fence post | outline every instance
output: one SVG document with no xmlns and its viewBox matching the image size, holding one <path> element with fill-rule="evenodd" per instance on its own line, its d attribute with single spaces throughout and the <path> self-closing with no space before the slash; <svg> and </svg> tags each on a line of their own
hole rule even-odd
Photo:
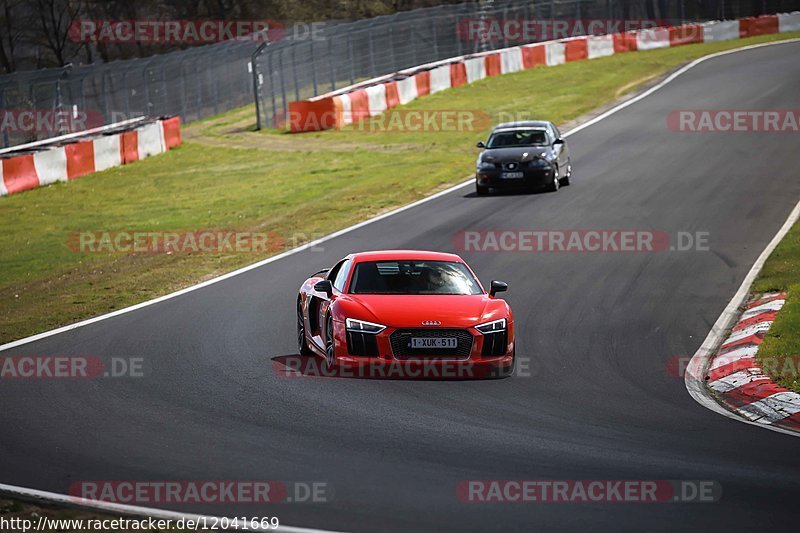
<svg viewBox="0 0 800 533">
<path fill-rule="evenodd" d="M 292 68 L 293 78 L 295 90 L 295 100 L 300 100 L 299 85 L 297 75 L 297 67 L 296 56 L 295 52 L 296 50 L 296 46 L 293 42 L 290 46 L 292 63 Z"/>
<path fill-rule="evenodd" d="M 272 77 L 274 70 L 272 66 L 272 59 L 273 55 L 271 50 L 268 55 L 268 73 L 270 86 L 269 91 L 271 98 L 271 103 L 272 107 L 273 117 L 276 115 L 277 111 L 276 103 L 275 88 L 274 81 Z"/>
<path fill-rule="evenodd" d="M 251 55 L 250 61 L 252 74 L 252 79 L 254 99 L 257 122 L 256 125 L 256 130 L 261 130 L 262 128 L 261 110 L 260 101 L 259 85 L 257 61 L 258 57 L 267 44 L 266 39 L 257 47 Z"/>
<path fill-rule="evenodd" d="M 431 18 L 432 37 L 432 41 L 435 61 L 436 60 L 440 59 L 438 49 L 438 41 L 436 27 L 436 20 L 433 18 Z"/>
<path fill-rule="evenodd" d="M 278 50 L 279 67 L 278 72 L 279 72 L 281 89 L 282 101 L 282 109 L 283 111 L 287 110 L 286 92 L 285 85 L 285 79 L 283 67 L 282 50 Z"/>
<path fill-rule="evenodd" d="M 333 42 L 331 41 L 327 47 L 328 51 L 329 62 L 329 67 L 331 83 L 331 91 L 336 91 L 336 70 L 334 66 Z M 312 34 L 311 38 L 314 39 L 314 35 Z M 327 37 L 324 38 L 327 40 Z"/>
<path fill-rule="evenodd" d="M 390 70 L 394 71 L 398 68 L 394 46 L 394 28 L 390 24 L 389 29 L 389 48 L 391 56 L 392 66 Z"/>
<path fill-rule="evenodd" d="M 0 87 L 0 110 L 5 110 L 5 87 Z M 3 132 L 3 147 L 9 146 L 10 142 L 8 132 L 4 127 Z"/>
<path fill-rule="evenodd" d="M 367 29 L 368 37 L 368 42 L 369 60 L 371 77 L 376 77 L 375 61 L 374 60 L 373 44 L 372 31 Z"/>
<path fill-rule="evenodd" d="M 130 89 L 128 79 L 129 70 L 126 70 L 123 76 L 123 88 L 125 96 L 125 113 L 126 119 L 131 117 L 130 108 Z M 83 83 L 86 78 L 81 78 L 81 96 L 83 101 L 84 96 Z"/>
<path fill-rule="evenodd" d="M 181 121 L 187 121 L 186 98 L 186 80 L 184 75 L 184 71 L 183 67 L 184 63 L 184 59 L 182 58 L 179 64 L 179 78 L 181 81 L 182 89 L 180 95 L 181 117 Z"/>
<path fill-rule="evenodd" d="M 313 90 L 313 95 L 316 96 L 319 94 L 318 89 L 316 67 L 316 59 L 314 53 L 313 39 L 310 39 L 309 42 L 311 61 L 312 80 Z"/>
<path fill-rule="evenodd" d="M 353 46 L 351 36 L 349 32 L 346 32 L 347 40 L 349 64 L 350 76 L 350 85 L 353 85 L 355 77 L 354 68 Z"/>
</svg>

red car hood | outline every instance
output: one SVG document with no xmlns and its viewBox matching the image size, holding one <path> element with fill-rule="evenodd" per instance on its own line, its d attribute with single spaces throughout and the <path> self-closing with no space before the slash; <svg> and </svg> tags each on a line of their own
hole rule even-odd
<svg viewBox="0 0 800 533">
<path fill-rule="evenodd" d="M 487 295 L 351 295 L 352 299 L 373 315 L 376 322 L 392 327 L 399 328 L 424 327 L 422 321 L 438 321 L 442 324 L 436 327 L 444 327 L 463 328 L 473 326 L 481 322 L 484 316 L 487 306 L 491 300 Z"/>
</svg>

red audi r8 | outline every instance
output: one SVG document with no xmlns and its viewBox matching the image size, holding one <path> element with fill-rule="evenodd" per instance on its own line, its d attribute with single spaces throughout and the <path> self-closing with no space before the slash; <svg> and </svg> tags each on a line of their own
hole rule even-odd
<svg viewBox="0 0 800 533">
<path fill-rule="evenodd" d="M 301 354 L 323 357 L 327 368 L 368 369 L 361 376 L 410 377 L 501 377 L 513 374 L 515 359 L 514 322 L 510 306 L 495 294 L 508 290 L 505 283 L 493 280 L 488 294 L 473 272 L 459 256 L 446 253 L 401 250 L 367 252 L 348 255 L 331 268 L 316 273 L 302 284 L 296 303 L 298 348 Z"/>
</svg>

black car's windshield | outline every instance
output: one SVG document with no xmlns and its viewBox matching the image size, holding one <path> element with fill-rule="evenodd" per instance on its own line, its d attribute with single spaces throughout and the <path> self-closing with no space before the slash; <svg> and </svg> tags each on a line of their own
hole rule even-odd
<svg viewBox="0 0 800 533">
<path fill-rule="evenodd" d="M 487 143 L 487 148 L 498 148 L 528 146 L 543 146 L 547 144 L 547 136 L 545 130 L 522 129 L 520 130 L 514 130 L 500 131 L 492 134 Z"/>
<path fill-rule="evenodd" d="M 458 262 L 402 260 L 400 261 L 385 261 L 363 262 L 357 264 L 352 279 L 350 292 L 356 294 L 405 294 L 412 295 L 433 294 L 474 295 L 483 293 L 477 281 L 465 265 Z"/>
</svg>

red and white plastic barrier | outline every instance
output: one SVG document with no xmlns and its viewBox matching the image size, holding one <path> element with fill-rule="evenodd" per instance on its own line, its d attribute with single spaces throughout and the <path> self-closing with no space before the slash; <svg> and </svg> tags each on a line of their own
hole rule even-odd
<svg viewBox="0 0 800 533">
<path fill-rule="evenodd" d="M 592 59 L 609 56 L 614 54 L 614 42 L 613 35 L 603 35 L 601 36 L 592 36 L 587 38 L 588 59 Z"/>
<path fill-rule="evenodd" d="M 403 71 L 408 77 L 394 81 L 383 81 L 367 87 L 360 86 L 306 100 L 289 103 L 289 120 L 286 125 L 293 132 L 316 131 L 344 126 L 381 113 L 395 106 L 409 103 L 414 99 L 489 77 L 537 67 L 541 65 L 554 66 L 569 62 L 604 57 L 620 53 L 672 47 L 695 43 L 716 42 L 781 32 L 800 31 L 800 12 L 745 18 L 738 20 L 646 29 L 610 35 L 579 37 L 513 47 L 501 50 L 461 57 Z"/>
<path fill-rule="evenodd" d="M 402 80 L 396 82 L 400 104 L 404 105 L 414 100 L 418 97 L 417 91 L 416 80 L 412 75 Z"/>
<path fill-rule="evenodd" d="M 669 28 L 653 28 L 651 29 L 646 29 L 636 32 L 636 50 L 646 50 L 670 47 Z"/>
<path fill-rule="evenodd" d="M 67 181 L 88 174 L 117 166 L 162 153 L 181 144 L 180 123 L 179 116 L 143 124 L 129 130 L 71 141 L 67 144 L 53 146 L 29 153 L 13 155 L 0 159 L 0 196 L 9 195 L 62 181 Z"/>
<path fill-rule="evenodd" d="M 486 78 L 486 63 L 483 57 L 468 59 L 464 61 L 467 79 L 467 83 L 472 83 Z"/>
<path fill-rule="evenodd" d="M 451 69 L 449 64 L 429 70 L 430 88 L 429 94 L 433 94 L 451 88 Z"/>
<path fill-rule="evenodd" d="M 779 33 L 783 33 L 795 31 L 800 31 L 800 12 L 793 12 L 795 13 L 781 14 L 778 15 L 778 29 Z"/>
<path fill-rule="evenodd" d="M 739 21 L 722 21 L 703 24 L 703 42 L 714 42 L 732 40 L 739 38 Z"/>
<path fill-rule="evenodd" d="M 566 47 L 564 43 L 556 41 L 558 42 L 545 43 L 546 63 L 547 66 L 557 66 L 566 62 Z"/>
<path fill-rule="evenodd" d="M 524 70 L 522 52 L 520 47 L 514 47 L 512 48 L 501 51 L 501 73 L 504 74 L 511 73 Z"/>
</svg>

